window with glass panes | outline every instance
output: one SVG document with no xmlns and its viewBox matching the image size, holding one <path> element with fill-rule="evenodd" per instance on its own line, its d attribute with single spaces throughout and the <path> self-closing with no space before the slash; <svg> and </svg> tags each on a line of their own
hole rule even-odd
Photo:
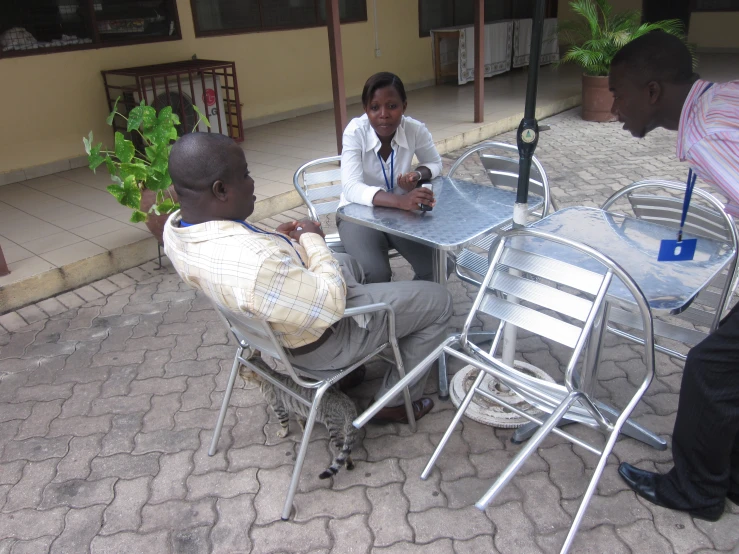
<svg viewBox="0 0 739 554">
<path fill-rule="evenodd" d="M 474 23 L 474 10 L 475 0 L 419 0 L 419 37 L 429 36 L 431 29 L 450 27 L 464 25 L 470 25 Z M 508 19 L 525 19 L 533 17 L 534 0 L 484 0 L 485 23 Z M 556 17 L 558 0 L 546 0 L 545 17 Z"/>
<path fill-rule="evenodd" d="M 325 0 L 191 0 L 196 36 L 204 36 L 314 27 L 326 25 L 326 11 Z M 366 0 L 339 0 L 340 19 L 342 23 L 354 22 L 367 20 Z"/>
<path fill-rule="evenodd" d="M 175 0 L 2 0 L 0 11 L 0 58 L 61 51 L 180 39 L 180 34 Z"/>
</svg>

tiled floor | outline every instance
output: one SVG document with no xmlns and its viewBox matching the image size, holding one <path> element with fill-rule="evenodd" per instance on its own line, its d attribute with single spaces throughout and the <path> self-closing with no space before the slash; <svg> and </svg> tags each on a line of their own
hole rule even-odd
<svg viewBox="0 0 739 554">
<path fill-rule="evenodd" d="M 61 173 L 0 187 L 0 242 L 12 273 L 0 281 L 0 286 L 6 281 L 11 282 L 100 253 L 123 244 L 128 244 L 150 237 L 145 225 L 129 223 L 130 211 L 116 203 L 105 188 L 111 182 L 104 173 L 93 174 L 89 169 L 81 168 Z"/>
<path fill-rule="evenodd" d="M 144 225 L 129 223 L 130 210 L 120 206 L 104 189 L 110 183 L 104 170 L 94 174 L 85 167 L 0 187 L 0 243 L 11 271 L 11 275 L 0 278 L 0 287 L 97 254 L 151 237 Z M 243 144 L 251 172 L 257 182 L 256 195 L 261 200 L 293 190 L 292 179 L 295 170 L 308 160 L 336 154 L 333 112 L 329 110 L 248 129 Z M 409 93 L 407 114 L 425 122 L 437 141 L 443 141 L 481 126 L 472 122 L 474 86 L 447 85 L 416 90 Z M 522 113 L 527 77 L 526 70 L 517 70 L 485 80 L 485 125 Z M 542 68 L 539 81 L 538 106 L 563 100 L 577 94 L 580 89 L 579 69 L 569 66 Z M 701 72 L 714 80 L 736 79 L 737 55 L 703 55 Z M 348 117 L 361 115 L 361 105 L 348 106 Z"/>
</svg>

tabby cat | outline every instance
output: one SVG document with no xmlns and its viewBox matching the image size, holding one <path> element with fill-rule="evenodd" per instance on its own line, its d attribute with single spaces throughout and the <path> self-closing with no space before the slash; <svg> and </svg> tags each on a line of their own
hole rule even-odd
<svg viewBox="0 0 739 554">
<path fill-rule="evenodd" d="M 316 421 L 325 425 L 328 431 L 330 447 L 335 456 L 331 465 L 318 476 L 321 480 L 335 475 L 344 464 L 349 471 L 355 468 L 350 455 L 358 435 L 358 430 L 351 424 L 358 414 L 353 401 L 336 387 L 331 387 L 324 394 L 317 412 Z M 281 428 L 276 435 L 281 438 L 286 437 L 289 429 L 288 425 L 290 413 L 294 413 L 299 424 L 303 430 L 310 408 L 242 365 L 240 373 L 245 380 L 258 383 L 262 394 L 269 404 L 279 420 Z M 316 393 L 316 389 L 305 389 L 297 385 L 289 376 L 273 371 L 257 356 L 250 360 L 289 389 L 312 402 Z"/>
</svg>

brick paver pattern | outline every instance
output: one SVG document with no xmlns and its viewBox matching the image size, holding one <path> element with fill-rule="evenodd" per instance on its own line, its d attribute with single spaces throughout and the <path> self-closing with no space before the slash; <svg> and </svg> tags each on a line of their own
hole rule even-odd
<svg viewBox="0 0 739 554">
<path fill-rule="evenodd" d="M 278 424 L 256 388 L 238 379 L 216 456 L 206 455 L 236 347 L 206 299 L 181 283 L 170 267 L 160 271 L 151 263 L 1 317 L 0 337 L 0 552 L 119 553 L 269 553 L 273 552 L 404 553 L 558 552 L 597 459 L 557 437 L 549 438 L 485 513 L 472 506 L 521 447 L 509 442 L 512 431 L 491 428 L 465 419 L 453 436 L 429 480 L 420 481 L 419 474 L 452 417 L 453 404 L 440 401 L 412 435 L 404 425 L 367 426 L 354 453 L 357 468 L 322 482 L 317 476 L 330 460 L 326 430 L 317 427 L 309 450 L 291 522 L 282 522 L 279 516 L 301 435 L 293 421 L 289 437 L 277 439 Z M 671 456 L 627 438 L 619 440 L 576 539 L 573 552 L 729 552 L 739 543 L 739 507 L 727 502 L 727 514 L 715 524 L 649 505 L 629 491 L 615 471 L 620 460 L 651 470 L 667 471 Z M 674 159 L 674 134 L 659 131 L 638 142 L 614 124 L 584 123 L 575 110 L 548 119 L 553 128 L 542 135 L 537 153 L 549 174 L 558 206 L 597 205 L 620 187 L 645 177 L 683 179 L 687 169 Z M 674 422 L 683 364 L 658 354 L 657 377 L 635 412 L 636 420 L 668 438 Z M 642 371 L 640 348 L 609 336 L 600 375 L 600 397 L 615 402 L 634 387 Z M 524 359 L 557 375 L 562 359 L 560 349 L 530 336 L 520 341 Z M 448 285 L 455 298 L 454 328 L 460 328 L 476 290 L 453 278 Z M 367 405 L 385 366 L 370 364 L 368 385 L 351 391 L 361 408 Z M 401 260 L 394 265 L 398 278 L 410 278 L 410 270 Z M 465 170 L 469 177 L 480 168 L 470 163 Z M 283 215 L 278 221 L 302 215 L 299 211 Z M 445 156 L 446 169 L 459 152 Z M 512 143 L 513 132 L 498 138 Z"/>
</svg>

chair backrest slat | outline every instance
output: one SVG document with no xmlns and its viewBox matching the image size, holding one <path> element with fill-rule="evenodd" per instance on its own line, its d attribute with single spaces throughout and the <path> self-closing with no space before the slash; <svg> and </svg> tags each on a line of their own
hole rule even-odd
<svg viewBox="0 0 739 554">
<path fill-rule="evenodd" d="M 505 156 L 487 153 L 480 154 L 480 158 L 483 165 L 488 172 L 494 172 L 513 173 L 517 175 L 519 170 L 519 161 L 516 153 L 513 150 L 511 156 Z M 543 179 L 536 165 L 532 164 L 530 171 L 530 178 L 539 182 L 540 185 Z"/>
<path fill-rule="evenodd" d="M 341 181 L 341 168 L 331 169 L 331 170 L 311 172 L 305 172 L 303 176 L 304 185 L 309 187 L 318 184 L 331 183 L 337 181 Z"/>
<path fill-rule="evenodd" d="M 574 295 L 559 289 L 528 279 L 502 272 L 497 272 L 491 282 L 490 287 L 505 294 L 514 296 L 523 301 L 548 309 L 584 322 L 589 314 L 592 307 L 592 301 L 582 297 Z"/>
<path fill-rule="evenodd" d="M 721 299 L 721 294 L 711 291 L 705 289 L 701 292 L 700 292 L 694 304 L 697 303 L 703 305 L 707 305 L 713 307 L 717 306 Z"/>
<path fill-rule="evenodd" d="M 559 343 L 574 349 L 583 330 L 578 327 L 546 314 L 520 304 L 516 304 L 492 295 L 488 294 L 480 305 L 480 311 L 508 323 Z"/>
<path fill-rule="evenodd" d="M 487 170 L 488 177 L 493 185 L 497 187 L 502 187 L 516 189 L 518 185 L 518 174 L 516 173 L 490 170 Z M 536 180 L 532 177 L 529 181 L 529 193 L 539 196 L 544 196 L 544 186 L 541 181 Z"/>
<path fill-rule="evenodd" d="M 314 160 L 303 165 L 296 171 L 293 177 L 293 185 L 302 198 L 308 208 L 311 218 L 317 220 L 319 216 L 333 214 L 337 210 L 342 189 L 341 181 L 340 156 L 333 156 Z M 331 202 L 313 203 L 318 200 L 332 199 L 336 200 Z"/>
<path fill-rule="evenodd" d="M 683 199 L 679 198 L 663 196 L 638 194 L 630 194 L 628 197 L 635 215 L 639 218 L 678 229 L 682 213 Z M 686 220 L 685 229 L 691 234 L 717 240 L 731 241 L 731 233 L 725 228 L 725 221 L 722 215 L 711 210 L 698 205 L 691 205 Z"/>
<path fill-rule="evenodd" d="M 307 190 L 307 194 L 310 200 L 312 201 L 338 197 L 341 195 L 342 189 L 342 184 L 336 184 L 332 185 L 320 187 L 313 187 Z"/>
<path fill-rule="evenodd" d="M 314 204 L 313 205 L 316 212 L 318 216 L 335 213 L 338 207 L 340 200 L 332 201 Z"/>
<path fill-rule="evenodd" d="M 487 141 L 478 144 L 466 150 L 452 165 L 447 175 L 450 179 L 454 177 L 458 169 L 463 166 L 472 155 L 478 157 L 492 185 L 496 187 L 513 188 L 517 186 L 519 170 L 519 158 L 518 149 L 516 145 L 493 141 Z M 551 197 L 549 183 L 544 169 L 535 155 L 531 165 L 529 179 L 529 189 L 532 194 L 543 198 L 544 204 L 541 210 L 532 210 L 532 214 L 539 217 L 546 216 L 550 208 L 557 209 Z"/>
<path fill-rule="evenodd" d="M 720 289 L 724 289 L 727 285 L 727 280 L 728 276 L 726 272 L 722 272 L 717 275 L 710 283 L 709 287 L 714 287 Z"/>
<path fill-rule="evenodd" d="M 603 279 L 603 275 L 563 262 L 539 255 L 508 247 L 503 253 L 500 263 L 509 267 L 528 273 L 595 295 L 598 291 Z"/>
</svg>

